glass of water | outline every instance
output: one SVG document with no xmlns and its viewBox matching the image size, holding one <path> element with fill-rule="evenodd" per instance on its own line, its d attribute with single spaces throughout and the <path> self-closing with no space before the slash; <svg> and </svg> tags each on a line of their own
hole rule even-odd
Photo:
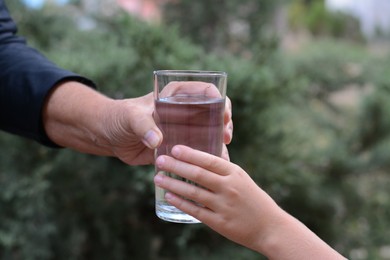
<svg viewBox="0 0 390 260">
<path fill-rule="evenodd" d="M 218 156 L 222 155 L 225 102 L 226 95 L 227 77 L 226 72 L 209 71 L 163 70 L 154 72 L 154 100 L 155 104 L 154 117 L 156 123 L 163 134 L 163 141 L 160 147 L 155 150 L 156 158 L 161 155 L 171 155 L 171 151 L 172 147 L 178 144 L 185 145 Z M 156 186 L 156 213 L 158 217 L 166 221 L 181 223 L 199 223 L 200 221 L 169 204 L 165 199 L 165 190 Z M 183 181 L 190 182 L 190 181 L 168 172 L 162 171 L 156 165 L 155 173 L 162 173 L 169 176 Z"/>
</svg>

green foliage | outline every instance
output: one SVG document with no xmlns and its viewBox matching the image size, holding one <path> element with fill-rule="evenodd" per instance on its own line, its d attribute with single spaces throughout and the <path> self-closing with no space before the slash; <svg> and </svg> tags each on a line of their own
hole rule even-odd
<svg viewBox="0 0 390 260">
<path fill-rule="evenodd" d="M 305 47 L 303 52 L 289 55 L 273 47 L 264 49 L 260 47 L 269 44 L 268 38 L 250 47 L 252 60 L 241 58 L 237 55 L 212 53 L 192 43 L 190 37 L 183 39 L 183 27 L 146 24 L 124 14 L 109 18 L 95 18 L 97 28 L 87 31 L 79 30 L 71 19 L 52 7 L 21 14 L 16 6 L 13 11 L 20 24 L 20 33 L 26 36 L 32 44 L 61 66 L 92 78 L 103 93 L 116 98 L 132 98 L 152 91 L 152 71 L 156 69 L 200 69 L 228 71 L 228 94 L 233 103 L 234 139 L 229 148 L 232 160 L 248 171 L 255 181 L 285 208 L 338 250 L 352 259 L 356 251 L 363 251 L 373 259 L 380 258 L 380 248 L 389 244 L 390 200 L 387 195 L 390 149 L 390 81 L 388 77 L 390 68 L 387 57 L 377 57 L 368 52 L 364 46 L 337 41 L 321 41 Z M 202 225 L 180 225 L 159 221 L 154 213 L 153 167 L 130 167 L 115 159 L 85 155 L 66 149 L 52 150 L 7 134 L 0 134 L 0 257 L 6 259 L 225 259 L 263 259 L 258 254 L 234 244 Z M 223 15 L 214 7 L 207 11 L 220 16 L 215 22 L 217 31 L 226 26 Z M 201 12 L 203 1 L 192 1 L 194 13 Z M 221 7 L 233 15 L 229 8 L 237 7 L 234 1 Z M 190 8 L 189 2 L 184 1 L 176 8 Z M 194 26 L 201 21 L 194 21 L 184 26 Z"/>
<path fill-rule="evenodd" d="M 290 23 L 295 30 L 300 29 L 308 30 L 312 34 L 316 36 L 329 36 L 337 38 L 359 41 L 363 41 L 363 37 L 360 31 L 359 25 L 359 21 L 355 18 L 347 14 L 340 12 L 330 12 L 325 6 L 325 0 L 313 0 L 309 1 L 301 0 L 295 0 L 291 2 L 289 9 L 289 17 Z"/>
<path fill-rule="evenodd" d="M 377 259 L 381 247 L 389 244 L 388 233 L 384 228 L 389 217 L 390 200 L 384 195 L 388 191 L 385 187 L 389 179 L 388 172 L 390 151 L 388 146 L 389 134 L 389 85 L 382 73 L 388 70 L 387 58 L 379 57 L 371 54 L 361 47 L 338 42 L 322 42 L 306 48 L 304 53 L 293 58 L 297 72 L 307 78 L 308 85 L 305 104 L 306 110 L 311 115 L 309 120 L 311 127 L 316 126 L 314 138 L 308 142 L 319 145 L 310 150 L 310 157 L 303 158 L 312 174 L 321 175 L 321 190 L 316 189 L 313 198 L 314 207 L 309 207 L 309 212 L 318 207 L 326 211 L 316 216 L 329 218 L 332 225 L 321 225 L 321 221 L 313 221 L 314 214 L 302 216 L 302 220 L 325 238 L 334 241 L 339 247 L 339 251 L 352 252 L 356 249 L 362 250 L 370 256 L 366 259 Z M 291 212 L 297 210 L 288 203 L 287 209 Z M 340 231 L 329 229 L 329 226 L 337 227 Z M 301 215 L 300 211 L 295 213 L 296 217 Z"/>
<path fill-rule="evenodd" d="M 204 47 L 205 50 L 223 53 L 227 52 L 239 55 L 246 55 L 249 50 L 253 50 L 252 55 L 260 54 L 264 55 L 267 54 L 268 50 L 273 50 L 277 45 L 276 35 L 269 28 L 275 12 L 281 1 L 269 0 L 235 0 L 225 1 L 219 0 L 215 1 L 199 0 L 197 1 L 185 0 L 179 1 L 170 1 L 165 6 L 164 20 L 166 24 L 173 24 L 178 27 L 181 35 Z M 262 51 L 259 53 L 255 50 Z"/>
</svg>

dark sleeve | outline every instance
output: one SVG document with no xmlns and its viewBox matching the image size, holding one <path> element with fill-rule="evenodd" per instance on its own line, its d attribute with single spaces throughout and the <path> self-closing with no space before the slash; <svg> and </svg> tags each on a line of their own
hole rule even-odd
<svg viewBox="0 0 390 260">
<path fill-rule="evenodd" d="M 40 53 L 27 45 L 24 39 L 16 35 L 16 26 L 9 14 L 3 0 L 0 0 L 0 129 L 18 135 L 33 139 L 45 145 L 55 147 L 56 146 L 47 136 L 44 130 L 42 119 L 42 111 L 46 96 L 54 86 L 61 82 L 71 80 L 81 82 L 90 86 L 95 87 L 93 82 L 76 74 L 58 67 L 47 59 Z"/>
</svg>

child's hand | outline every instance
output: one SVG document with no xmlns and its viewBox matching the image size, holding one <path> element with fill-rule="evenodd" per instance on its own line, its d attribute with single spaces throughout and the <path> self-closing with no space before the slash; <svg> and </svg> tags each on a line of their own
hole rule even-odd
<svg viewBox="0 0 390 260">
<path fill-rule="evenodd" d="M 278 218 L 275 218 L 281 211 L 274 201 L 251 179 L 247 173 L 238 166 L 221 158 L 183 146 L 176 146 L 171 150 L 174 158 L 166 156 L 157 157 L 156 164 L 161 170 L 173 173 L 196 183 L 203 187 L 192 185 L 176 179 L 170 178 L 162 174 L 157 174 L 155 178 L 156 185 L 172 192 L 166 194 L 166 200 L 171 204 L 194 217 L 229 239 L 253 249 L 257 247 L 256 242 L 262 239 L 262 234 L 266 234 L 268 229 L 272 229 L 274 224 L 278 223 Z M 196 204 L 181 197 L 184 197 L 197 203 Z"/>
<path fill-rule="evenodd" d="M 345 259 L 300 222 L 280 208 L 267 193 L 262 190 L 250 177 L 245 171 L 238 166 L 221 158 L 183 146 L 175 146 L 171 151 L 173 157 L 163 156 L 158 157 L 156 161 L 157 166 L 162 170 L 173 173 L 190 180 L 202 186 L 196 186 L 158 173 L 155 177 L 155 185 L 170 191 L 165 198 L 170 204 L 191 215 L 225 237 L 235 242 L 259 252 L 271 259 L 287 259 L 291 260 L 312 259 Z"/>
</svg>

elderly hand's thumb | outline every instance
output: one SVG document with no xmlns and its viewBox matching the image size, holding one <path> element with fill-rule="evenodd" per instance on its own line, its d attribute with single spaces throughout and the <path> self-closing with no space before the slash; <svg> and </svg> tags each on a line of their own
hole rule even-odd
<svg viewBox="0 0 390 260">
<path fill-rule="evenodd" d="M 136 113 L 136 116 L 133 116 L 132 123 L 132 128 L 133 132 L 137 135 L 144 145 L 151 149 L 155 149 L 156 148 L 161 144 L 163 137 L 161 132 L 155 123 L 152 116 L 148 114 Z"/>
<path fill-rule="evenodd" d="M 156 131 L 156 129 L 151 129 L 147 131 L 146 132 L 143 136 L 142 141 L 148 148 L 153 149 L 157 148 L 160 144 L 162 140 L 162 136 L 160 131 Z"/>
<path fill-rule="evenodd" d="M 149 94 L 138 98 L 130 99 L 125 101 L 127 105 L 126 107 L 127 123 L 130 123 L 133 132 L 142 142 L 146 146 L 151 149 L 155 149 L 162 143 L 163 136 L 160 130 L 157 126 L 153 118 L 153 93 L 149 93 Z"/>
</svg>

